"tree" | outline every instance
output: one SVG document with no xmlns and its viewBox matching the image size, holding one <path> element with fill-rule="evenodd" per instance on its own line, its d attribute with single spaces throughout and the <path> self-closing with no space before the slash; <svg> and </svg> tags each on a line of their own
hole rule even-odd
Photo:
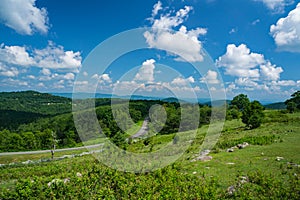
<svg viewBox="0 0 300 200">
<path fill-rule="evenodd" d="M 235 107 L 235 106 L 241 111 L 242 111 L 249 105 L 250 101 L 248 97 L 246 96 L 248 95 L 242 94 L 237 95 L 239 96 L 234 97 L 232 101 L 231 102 L 231 107 Z"/>
<path fill-rule="evenodd" d="M 244 109 L 242 113 L 242 122 L 245 123 L 247 128 L 253 129 L 259 127 L 261 124 L 264 116 L 263 109 L 264 111 L 264 107 L 257 101 L 253 101 L 246 107 Z"/>
<path fill-rule="evenodd" d="M 295 102 L 291 101 L 287 103 L 287 110 L 290 112 L 288 113 L 292 113 L 295 112 L 297 108 L 297 104 Z"/>
<path fill-rule="evenodd" d="M 296 109 L 300 109 L 300 91 L 298 91 L 294 93 L 290 96 L 293 97 L 285 101 L 285 103 L 287 106 L 287 108 L 289 112 L 294 112 Z"/>
</svg>

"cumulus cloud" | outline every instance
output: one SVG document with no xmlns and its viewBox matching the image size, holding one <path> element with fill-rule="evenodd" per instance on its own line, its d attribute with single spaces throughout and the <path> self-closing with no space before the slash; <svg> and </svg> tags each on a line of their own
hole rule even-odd
<svg viewBox="0 0 300 200">
<path fill-rule="evenodd" d="M 43 49 L 36 49 L 30 50 L 25 47 L 17 46 L 7 46 L 3 44 L 0 45 L 0 62 L 5 64 L 6 66 L 13 67 L 39 67 L 44 69 L 40 72 L 44 75 L 50 75 L 49 69 L 54 69 L 60 71 L 64 71 L 77 72 L 81 66 L 82 57 L 80 52 L 69 51 L 65 51 L 62 46 L 58 46 L 51 42 L 49 42 L 48 46 Z"/>
<path fill-rule="evenodd" d="M 277 22 L 276 25 L 271 25 L 270 29 L 270 33 L 274 39 L 276 44 L 280 50 L 288 51 L 293 52 L 300 52 L 300 2 L 295 9 L 289 12 L 288 16 L 284 18 L 280 18 Z"/>
<path fill-rule="evenodd" d="M 212 70 L 208 70 L 208 71 L 205 76 L 200 79 L 200 81 L 205 83 L 212 84 L 219 84 L 220 82 L 218 78 L 218 74 L 217 72 Z"/>
<path fill-rule="evenodd" d="M 154 74 L 155 64 L 154 66 L 155 61 L 154 59 L 150 59 L 143 62 L 141 67 L 136 75 L 134 79 L 135 81 L 152 82 L 154 81 Z"/>
<path fill-rule="evenodd" d="M 236 46 L 232 44 L 227 45 L 227 50 L 225 54 L 216 60 L 216 65 L 225 68 L 225 74 L 237 77 L 235 80 L 234 84 L 227 88 L 227 91 L 231 91 L 239 89 L 244 89 L 250 91 L 261 90 L 266 91 L 270 93 L 275 91 L 278 92 L 281 86 L 289 84 L 292 86 L 293 81 L 280 81 L 280 76 L 283 71 L 282 67 L 279 67 L 273 64 L 268 60 L 266 60 L 262 54 L 255 53 L 251 52 L 249 48 L 246 45 L 242 44 L 240 46 Z"/>
<path fill-rule="evenodd" d="M 261 2 L 265 4 L 267 8 L 271 10 L 274 13 L 283 13 L 285 9 L 285 7 L 294 3 L 294 0 L 253 0 L 256 1 Z"/>
<path fill-rule="evenodd" d="M 42 74 L 47 76 L 50 75 L 51 75 L 51 71 L 49 69 L 45 68 L 44 67 L 41 71 Z"/>
<path fill-rule="evenodd" d="M 35 32 L 39 32 L 44 34 L 48 32 L 49 27 L 48 26 L 48 21 L 47 12 L 45 8 L 37 8 L 35 4 L 36 0 L 0 0 L 0 22 L 7 26 L 13 29 L 20 34 L 31 35 Z"/>
<path fill-rule="evenodd" d="M 38 67 L 40 67 L 50 69 L 62 70 L 69 71 L 78 72 L 79 68 L 80 68 L 82 59 L 81 54 L 80 52 L 69 51 L 65 51 L 63 47 L 62 46 L 58 46 L 51 42 L 49 42 L 49 44 L 46 48 L 42 49 L 35 49 L 33 53 L 36 64 L 34 64 Z"/>
<path fill-rule="evenodd" d="M 153 7 L 152 13 L 152 17 L 155 17 L 158 13 L 161 9 L 162 11 L 162 4 L 159 0 Z"/>
<path fill-rule="evenodd" d="M 34 60 L 29 54 L 26 50 L 25 47 L 17 46 L 6 46 L 3 44 L 1 44 L 0 47 L 0 61 L 9 64 L 11 64 L 23 66 L 29 66 L 34 64 L 35 63 Z"/>
<path fill-rule="evenodd" d="M 276 65 L 272 65 L 269 61 L 267 63 L 260 65 L 260 71 L 263 77 L 267 80 L 276 80 L 280 79 L 280 73 L 284 72 L 282 71 L 284 70 L 280 67 L 276 67 Z"/>
<path fill-rule="evenodd" d="M 109 75 L 110 74 L 105 74 L 105 73 L 101 75 L 95 74 L 90 78 L 95 79 L 99 80 L 98 81 L 98 83 L 103 84 L 107 83 L 111 83 L 112 81 L 112 80 Z"/>
<path fill-rule="evenodd" d="M 238 45 L 240 46 L 236 46 L 233 44 L 228 44 L 227 49 L 226 53 L 222 56 L 218 58 L 216 62 L 217 66 L 226 68 L 225 69 L 225 73 L 232 76 L 243 77 L 250 77 L 257 78 L 261 75 L 259 75 L 259 70 L 254 68 L 266 62 L 263 55 L 261 54 L 250 52 L 250 49 L 244 44 Z"/>
<path fill-rule="evenodd" d="M 195 81 L 193 77 L 191 76 L 187 78 L 178 77 L 173 79 L 171 83 L 173 85 L 183 86 L 187 86 L 191 83 L 194 83 Z"/>
<path fill-rule="evenodd" d="M 15 67 L 9 68 L 6 66 L 0 63 L 0 76 L 13 77 L 14 77 L 18 76 L 19 72 L 20 71 L 16 68 Z"/>
<path fill-rule="evenodd" d="M 73 73 L 68 73 L 64 75 L 63 78 L 67 80 L 74 80 L 75 76 Z"/>
<path fill-rule="evenodd" d="M 162 9 L 161 4 L 158 3 L 160 9 L 157 9 L 158 6 L 154 6 L 154 8 L 152 12 L 153 16 L 150 20 L 152 24 L 151 30 L 144 33 L 144 36 L 148 45 L 152 48 L 156 48 L 165 50 L 172 54 L 177 55 L 176 60 L 179 61 L 184 61 L 193 62 L 202 61 L 203 57 L 201 53 L 202 45 L 201 41 L 197 38 L 201 35 L 205 35 L 208 31 L 204 28 L 197 27 L 196 29 L 188 30 L 183 24 L 187 18 L 189 13 L 193 8 L 189 6 L 186 6 L 176 12 L 172 11 L 164 15 L 162 14 L 159 18 L 155 18 L 158 12 L 158 11 Z M 179 28 L 179 31 L 175 31 L 175 28 Z M 183 58 L 181 60 L 180 56 Z"/>
</svg>

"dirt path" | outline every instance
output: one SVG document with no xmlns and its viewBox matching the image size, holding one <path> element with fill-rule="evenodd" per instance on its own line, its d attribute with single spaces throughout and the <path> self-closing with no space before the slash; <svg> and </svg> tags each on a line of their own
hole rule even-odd
<svg viewBox="0 0 300 200">
<path fill-rule="evenodd" d="M 138 138 L 148 133 L 148 126 L 149 120 L 147 119 L 145 119 L 142 125 L 142 126 L 139 131 L 135 134 L 130 137 L 132 138 Z"/>
<path fill-rule="evenodd" d="M 0 153 L 0 156 L 17 155 L 34 154 L 51 153 L 51 150 L 40 150 L 36 151 L 31 151 L 15 152 L 6 152 Z M 60 149 L 56 149 L 55 152 L 62 152 L 67 151 L 78 150 L 88 148 L 93 148 L 98 147 L 104 145 L 102 144 L 95 144 L 97 145 L 92 145 L 79 147 L 69 148 Z"/>
</svg>

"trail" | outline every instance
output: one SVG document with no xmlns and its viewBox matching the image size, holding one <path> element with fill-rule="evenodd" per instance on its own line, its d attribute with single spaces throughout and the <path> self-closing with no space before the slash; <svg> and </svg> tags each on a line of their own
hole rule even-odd
<svg viewBox="0 0 300 200">
<path fill-rule="evenodd" d="M 0 153 L 0 156 L 17 155 L 23 155 L 32 154 L 36 154 L 51 153 L 51 149 L 49 150 L 43 150 L 31 151 L 15 152 L 6 152 Z M 102 144 L 95 144 L 97 145 L 93 145 L 78 147 L 68 148 L 60 149 L 56 149 L 55 152 L 60 152 L 76 150 L 91 148 L 95 148 L 104 145 Z"/>
<path fill-rule="evenodd" d="M 145 119 L 142 125 L 142 126 L 139 131 L 135 134 L 130 137 L 132 138 L 138 138 L 148 133 L 148 126 L 149 120 L 147 119 Z"/>
</svg>

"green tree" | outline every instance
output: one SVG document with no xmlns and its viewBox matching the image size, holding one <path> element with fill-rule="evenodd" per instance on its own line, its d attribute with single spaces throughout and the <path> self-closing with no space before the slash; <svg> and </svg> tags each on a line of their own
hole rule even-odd
<svg viewBox="0 0 300 200">
<path fill-rule="evenodd" d="M 263 109 L 264 111 L 264 107 L 257 101 L 252 101 L 247 107 L 246 106 L 242 112 L 242 122 L 245 123 L 247 128 L 253 129 L 259 127 L 261 124 L 264 116 Z"/>
<path fill-rule="evenodd" d="M 290 96 L 293 97 L 285 101 L 286 106 L 287 104 L 287 110 L 288 108 L 289 112 L 293 112 L 297 109 L 300 109 L 300 91 L 298 91 L 294 93 Z"/>
<path fill-rule="evenodd" d="M 248 97 L 246 96 L 248 95 L 242 94 L 237 95 L 239 96 L 235 96 L 231 102 L 231 107 L 236 107 L 238 110 L 243 111 L 250 103 L 250 101 Z"/>
<path fill-rule="evenodd" d="M 291 113 L 295 112 L 297 108 L 297 104 L 295 102 L 291 101 L 287 103 L 287 110 Z"/>
</svg>

